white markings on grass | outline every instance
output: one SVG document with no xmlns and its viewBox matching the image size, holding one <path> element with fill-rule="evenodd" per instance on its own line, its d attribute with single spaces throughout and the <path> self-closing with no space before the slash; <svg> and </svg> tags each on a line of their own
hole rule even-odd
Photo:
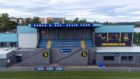
<svg viewBox="0 0 140 79">
<path fill-rule="evenodd" d="M 126 78 L 116 77 L 29 77 L 25 78 L 2 78 L 5 79 L 124 79 Z"/>
<path fill-rule="evenodd" d="M 116 77 L 32 77 L 18 78 L 14 77 L 16 78 L 11 77 L 13 78 L 2 78 L 3 79 L 140 79 L 140 78 L 130 78 Z M 1 78 L 0 78 L 0 79 L 1 79 Z"/>
</svg>

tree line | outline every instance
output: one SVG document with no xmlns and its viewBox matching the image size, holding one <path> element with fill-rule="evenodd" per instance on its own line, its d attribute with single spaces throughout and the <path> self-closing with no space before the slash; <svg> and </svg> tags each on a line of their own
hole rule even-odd
<svg viewBox="0 0 140 79">
<path fill-rule="evenodd" d="M 30 18 L 26 18 L 25 22 L 21 22 L 21 24 L 19 22 L 20 18 L 17 19 L 17 22 L 13 21 L 11 21 L 9 15 L 6 13 L 4 13 L 0 15 L 0 32 L 12 31 L 10 30 L 15 29 L 16 29 L 17 24 L 18 25 L 27 25 L 31 23 L 42 23 L 39 21 L 39 17 L 33 17 L 33 19 Z M 21 21 L 23 21 L 22 19 Z"/>
<path fill-rule="evenodd" d="M 17 23 L 15 22 L 10 21 L 9 16 L 8 14 L 4 13 L 5 14 L 1 14 L 0 19 L 0 32 L 3 32 L 8 31 L 12 29 L 16 28 Z"/>
</svg>

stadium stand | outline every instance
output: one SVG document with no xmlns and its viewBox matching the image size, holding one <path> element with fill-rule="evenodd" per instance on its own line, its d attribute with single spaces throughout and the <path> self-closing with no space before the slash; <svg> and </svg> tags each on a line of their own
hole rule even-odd
<svg viewBox="0 0 140 79">
<path fill-rule="evenodd" d="M 69 48 L 80 47 L 82 48 L 91 47 L 89 48 L 94 47 L 93 42 L 94 41 L 90 39 L 86 40 L 52 40 L 40 39 L 39 46 L 39 48 Z"/>
<path fill-rule="evenodd" d="M 47 48 L 51 48 L 51 40 L 48 40 L 47 44 Z"/>
<path fill-rule="evenodd" d="M 86 48 L 85 43 L 85 41 L 83 40 L 81 40 L 81 48 L 84 48 L 82 49 Z"/>
<path fill-rule="evenodd" d="M 52 48 L 67 48 L 80 47 L 80 40 L 52 40 Z"/>
</svg>

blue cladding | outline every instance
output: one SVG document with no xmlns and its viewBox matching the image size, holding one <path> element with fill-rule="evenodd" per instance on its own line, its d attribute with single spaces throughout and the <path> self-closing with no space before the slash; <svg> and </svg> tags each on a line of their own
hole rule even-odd
<svg viewBox="0 0 140 79">
<path fill-rule="evenodd" d="M 0 36 L 0 42 L 17 42 L 17 34 L 12 33 L 14 34 L 8 33 L 1 33 Z"/>
<path fill-rule="evenodd" d="M 31 27 L 38 28 L 44 27 L 48 28 L 59 27 L 97 27 L 102 25 L 100 24 L 31 24 Z"/>
<path fill-rule="evenodd" d="M 28 26 L 17 26 L 17 32 L 20 33 L 37 33 L 37 29 L 36 28 L 32 28 L 29 24 Z"/>
<path fill-rule="evenodd" d="M 134 32 L 134 25 L 107 25 L 109 26 L 104 26 L 96 28 L 95 31 L 97 33 L 105 33 L 110 32 L 108 33 L 119 32 Z"/>
</svg>

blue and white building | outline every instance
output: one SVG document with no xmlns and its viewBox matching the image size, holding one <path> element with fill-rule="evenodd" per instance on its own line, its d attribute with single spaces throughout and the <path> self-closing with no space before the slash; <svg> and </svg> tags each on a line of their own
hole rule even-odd
<svg viewBox="0 0 140 79">
<path fill-rule="evenodd" d="M 134 26 L 132 25 L 109 25 L 107 26 L 99 24 L 30 24 L 27 26 L 17 26 L 17 32 L 15 33 L 1 33 L 0 36 L 0 49 L 3 49 L 3 54 L 0 54 L 0 62 L 1 60 L 0 66 L 45 66 L 53 64 L 64 65 L 62 66 L 69 65 L 97 65 L 100 63 L 102 63 L 106 65 L 127 65 L 125 64 L 131 65 L 131 64 L 135 65 L 140 64 L 140 52 L 139 47 L 137 47 L 133 46 L 133 40 Z"/>
</svg>

